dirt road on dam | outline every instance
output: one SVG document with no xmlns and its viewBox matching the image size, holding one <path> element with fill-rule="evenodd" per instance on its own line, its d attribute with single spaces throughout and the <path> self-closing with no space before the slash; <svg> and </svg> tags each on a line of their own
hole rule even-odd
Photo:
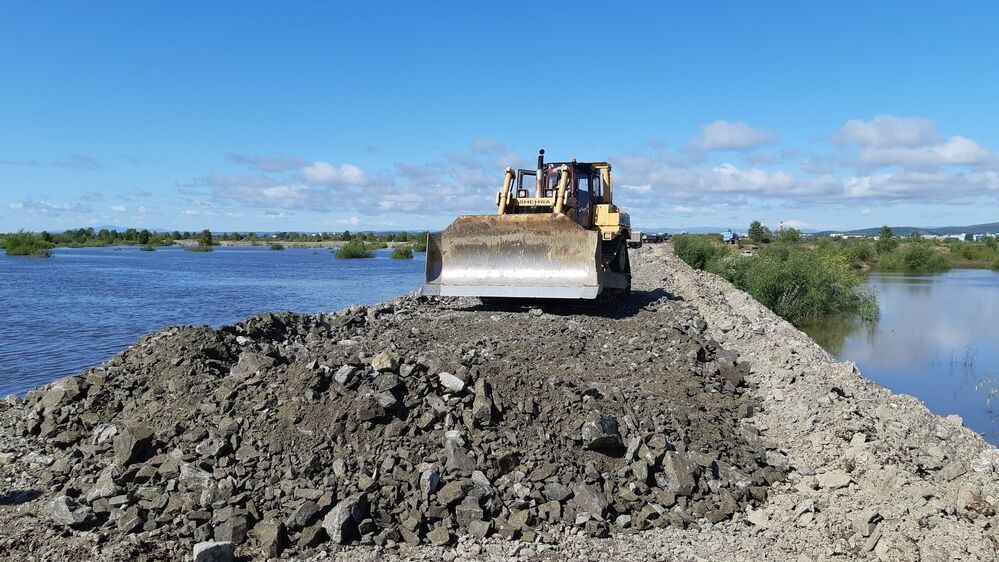
<svg viewBox="0 0 999 562">
<path fill-rule="evenodd" d="M 690 269 L 663 245 L 643 247 L 634 256 L 634 293 L 631 302 L 600 307 L 545 303 L 526 305 L 406 296 L 378 305 L 318 315 L 264 314 L 231 326 L 170 328 L 144 337 L 104 365 L 0 404 L 0 558 L 15 560 L 199 560 L 331 559 L 348 560 L 765 560 L 993 560 L 998 555 L 999 452 L 954 417 L 936 417 L 913 397 L 894 395 L 866 379 L 851 364 L 837 363 L 809 338 L 718 277 Z"/>
</svg>

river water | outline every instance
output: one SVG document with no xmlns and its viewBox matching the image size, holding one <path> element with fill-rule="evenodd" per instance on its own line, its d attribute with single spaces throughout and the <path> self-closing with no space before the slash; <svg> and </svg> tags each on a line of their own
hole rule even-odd
<svg viewBox="0 0 999 562">
<path fill-rule="evenodd" d="M 830 318 L 804 326 L 804 330 L 828 351 L 840 359 L 854 361 L 865 376 L 897 393 L 906 393 L 921 399 L 934 412 L 941 415 L 957 414 L 963 418 L 966 425 L 981 433 L 990 443 L 999 444 L 999 271 L 958 269 L 935 275 L 870 274 L 867 282 L 877 293 L 882 315 L 877 321 L 867 322 L 851 318 Z"/>
<path fill-rule="evenodd" d="M 217 247 L 214 252 L 192 253 L 177 247 L 160 248 L 153 252 L 143 252 L 134 247 L 109 248 L 55 249 L 53 258 L 0 257 L 0 397 L 24 391 L 105 361 L 144 334 L 171 325 L 224 325 L 261 312 L 287 310 L 306 313 L 337 310 L 352 304 L 372 304 L 420 288 L 426 255 L 418 252 L 412 260 L 390 260 L 388 250 L 377 251 L 374 259 L 336 260 L 330 249 L 290 249 L 275 252 L 267 247 Z"/>
</svg>

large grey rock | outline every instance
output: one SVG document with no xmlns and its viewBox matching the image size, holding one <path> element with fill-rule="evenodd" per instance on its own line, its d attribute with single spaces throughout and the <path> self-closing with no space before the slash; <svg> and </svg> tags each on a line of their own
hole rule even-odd
<svg viewBox="0 0 999 562">
<path fill-rule="evenodd" d="M 608 455 L 615 456 L 622 454 L 625 449 L 619 430 L 617 420 L 613 417 L 595 412 L 583 423 L 581 431 L 583 444 L 586 449 L 597 451 Z"/>
<path fill-rule="evenodd" d="M 350 496 L 338 503 L 325 517 L 322 524 L 331 540 L 339 544 L 344 544 L 350 541 L 357 534 L 357 524 L 366 516 L 368 504 L 366 494 L 359 493 Z"/>
<path fill-rule="evenodd" d="M 475 384 L 474 389 L 474 399 L 472 407 L 472 417 L 475 422 L 482 426 L 490 425 L 492 421 L 493 403 L 490 385 L 486 382 L 484 378 L 480 378 Z"/>
<path fill-rule="evenodd" d="M 130 425 L 125 426 L 119 434 L 114 438 L 113 443 L 115 454 L 115 460 L 121 467 L 137 462 L 141 462 L 149 458 L 153 453 L 153 447 L 154 439 L 152 430 L 146 426 Z"/>
<path fill-rule="evenodd" d="M 695 489 L 698 466 L 687 454 L 674 451 L 669 451 L 663 456 L 661 473 L 656 474 L 657 482 L 668 491 L 677 495 L 686 496 L 692 495 Z"/>
<path fill-rule="evenodd" d="M 449 437 L 446 437 L 445 444 L 446 468 L 454 470 L 473 470 L 477 468 L 477 464 L 472 454 L 465 448 L 463 440 Z"/>
<path fill-rule="evenodd" d="M 477 503 L 466 501 L 455 507 L 455 518 L 459 526 L 466 529 L 473 521 L 480 521 L 483 519 L 484 513 L 482 509 Z"/>
<path fill-rule="evenodd" d="M 132 506 L 123 513 L 116 521 L 116 525 L 119 530 L 125 533 L 130 533 L 140 531 L 145 521 L 141 509 L 137 506 Z"/>
<path fill-rule="evenodd" d="M 457 376 L 447 372 L 442 372 L 438 374 L 439 383 L 445 388 L 454 393 L 460 393 L 466 388 L 466 381 L 463 379 Z"/>
<path fill-rule="evenodd" d="M 307 500 L 292 512 L 287 521 L 287 527 L 294 530 L 303 528 L 309 524 L 319 511 L 319 506 L 315 501 Z"/>
<path fill-rule="evenodd" d="M 114 478 L 115 466 L 109 466 L 100 473 L 94 485 L 86 494 L 85 499 L 89 503 L 101 498 L 108 498 L 119 495 L 123 492 L 123 488 L 115 483 Z"/>
<path fill-rule="evenodd" d="M 272 521 L 265 521 L 256 525 L 254 529 L 256 536 L 265 557 L 268 558 L 275 558 L 281 555 L 288 542 L 287 531 L 283 523 Z"/>
<path fill-rule="evenodd" d="M 559 502 L 564 502 L 572 496 L 572 492 L 570 488 L 558 482 L 549 482 L 544 485 L 543 492 L 544 495 L 547 499 Z"/>
<path fill-rule="evenodd" d="M 439 525 L 427 534 L 427 539 L 435 546 L 444 546 L 450 543 L 452 537 L 448 528 L 443 525 Z"/>
<path fill-rule="evenodd" d="M 195 447 L 195 452 L 200 455 L 215 458 L 223 456 L 228 452 L 229 446 L 228 442 L 220 436 L 212 436 L 205 439 Z"/>
<path fill-rule="evenodd" d="M 50 511 L 54 522 L 59 525 L 68 526 L 78 526 L 84 524 L 88 518 L 91 512 L 90 507 L 79 505 L 74 499 L 67 496 L 58 496 L 52 500 L 50 507 Z"/>
<path fill-rule="evenodd" d="M 465 480 L 459 480 L 450 482 L 441 488 L 436 495 L 438 501 L 443 505 L 450 506 L 462 500 L 471 486 L 469 482 Z"/>
<path fill-rule="evenodd" d="M 428 499 L 429 495 L 437 491 L 440 483 L 440 475 L 436 468 L 432 467 L 426 469 L 421 473 L 420 482 L 421 495 L 424 500 Z"/>
<path fill-rule="evenodd" d="M 240 544 L 246 540 L 249 527 L 249 523 L 248 518 L 244 515 L 233 515 L 214 528 L 214 537 L 216 541 L 229 542 L 236 544 Z"/>
<path fill-rule="evenodd" d="M 78 377 L 69 377 L 58 381 L 50 385 L 41 398 L 40 402 L 46 415 L 51 413 L 58 408 L 75 400 L 83 393 L 83 388 Z"/>
<path fill-rule="evenodd" d="M 195 544 L 193 548 L 193 562 L 235 562 L 235 557 L 234 553 L 236 545 L 230 542 L 218 541 L 206 541 Z"/>
<path fill-rule="evenodd" d="M 350 365 L 343 365 L 338 369 L 334 375 L 334 380 L 341 385 L 347 385 L 358 371 L 357 367 Z"/>
<path fill-rule="evenodd" d="M 608 503 L 602 492 L 593 486 L 582 484 L 578 484 L 573 487 L 573 502 L 577 507 L 579 512 L 586 512 L 593 516 L 599 517 L 603 518 L 607 511 Z"/>
<path fill-rule="evenodd" d="M 262 370 L 273 366 L 276 362 L 275 358 L 269 356 L 264 354 L 250 351 L 245 351 L 240 354 L 236 364 L 230 371 L 230 376 L 237 378 L 247 378 Z"/>
</svg>

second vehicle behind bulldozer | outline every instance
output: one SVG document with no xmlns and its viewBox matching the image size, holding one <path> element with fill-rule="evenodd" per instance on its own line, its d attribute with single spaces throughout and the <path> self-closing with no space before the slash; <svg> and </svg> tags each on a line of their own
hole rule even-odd
<svg viewBox="0 0 999 562">
<path fill-rule="evenodd" d="M 605 162 L 580 163 L 576 161 L 545 163 L 543 149 L 539 155 L 536 170 L 506 168 L 502 189 L 496 194 L 497 215 L 462 215 L 443 231 L 428 237 L 426 273 L 422 295 L 493 297 L 583 299 L 625 297 L 630 294 L 631 276 L 628 247 L 631 232 L 629 215 L 614 205 L 611 165 Z"/>
</svg>

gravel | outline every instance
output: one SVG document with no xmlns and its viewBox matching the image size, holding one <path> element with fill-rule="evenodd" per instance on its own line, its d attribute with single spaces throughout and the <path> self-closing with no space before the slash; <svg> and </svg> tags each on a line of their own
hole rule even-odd
<svg viewBox="0 0 999 562">
<path fill-rule="evenodd" d="M 102 366 L 0 404 L 0 551 L 20 559 L 332 559 L 355 560 L 627 559 L 732 560 L 787 559 L 995 559 L 998 452 L 954 417 L 938 418 L 912 397 L 893 394 L 862 377 L 850 363 L 837 363 L 809 338 L 718 277 L 689 269 L 662 245 L 643 248 L 634 255 L 635 291 L 629 303 L 600 307 L 547 303 L 482 303 L 473 299 L 426 299 L 412 296 L 321 315 L 263 314 L 228 327 L 174 327 L 146 336 Z"/>
</svg>

